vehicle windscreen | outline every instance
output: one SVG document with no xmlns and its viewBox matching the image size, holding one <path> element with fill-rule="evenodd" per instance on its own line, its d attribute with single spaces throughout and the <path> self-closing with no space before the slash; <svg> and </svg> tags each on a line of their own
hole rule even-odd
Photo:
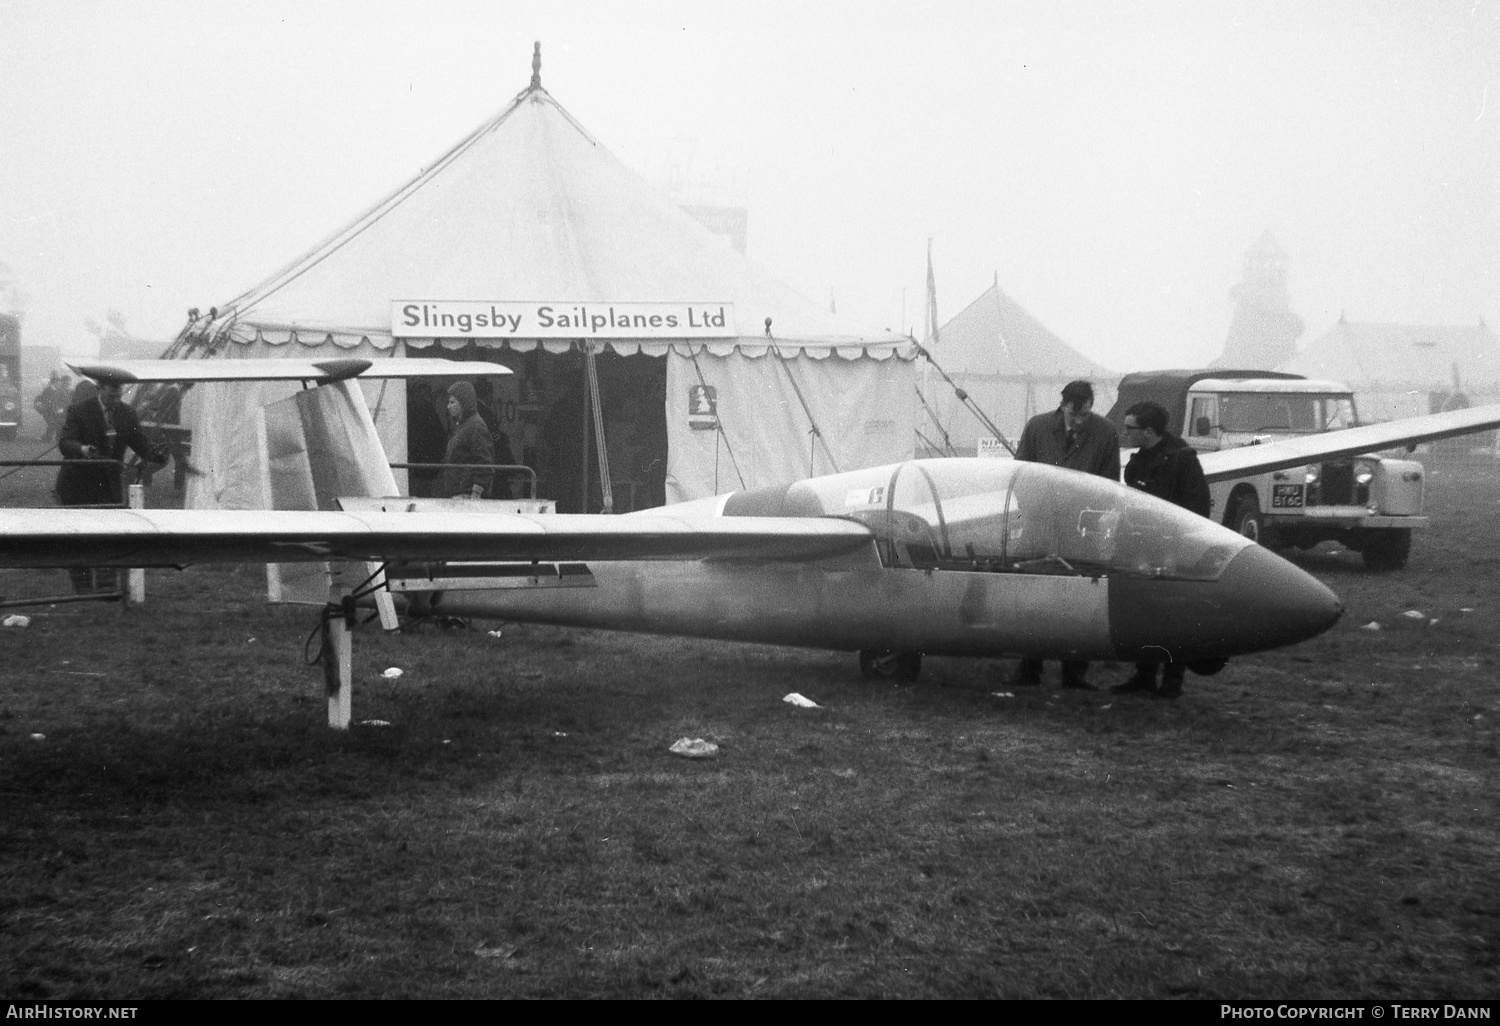
<svg viewBox="0 0 1500 1026">
<path fill-rule="evenodd" d="M 1098 477 L 1033 463 L 982 459 L 940 459 L 919 461 L 797 483 L 787 494 L 797 508 L 858 520 L 874 532 L 882 561 L 886 566 L 917 569 L 1088 576 L 1113 575 L 1198 580 L 1216 580 L 1232 557 L 1251 542 L 1182 508 Z"/>
<path fill-rule="evenodd" d="M 1353 403 L 1348 395 L 1330 395 L 1287 393 L 1234 393 L 1221 395 L 1219 399 L 1219 421 L 1221 429 L 1227 432 L 1250 433 L 1272 432 L 1315 433 L 1355 426 Z"/>
</svg>

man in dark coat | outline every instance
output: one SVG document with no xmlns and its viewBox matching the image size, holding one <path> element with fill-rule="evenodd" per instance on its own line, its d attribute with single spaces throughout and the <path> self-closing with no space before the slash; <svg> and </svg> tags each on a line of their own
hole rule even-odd
<svg viewBox="0 0 1500 1026">
<path fill-rule="evenodd" d="M 1163 406 L 1149 400 L 1137 403 L 1126 411 L 1123 423 L 1127 443 L 1140 446 L 1126 464 L 1124 478 L 1126 484 L 1207 517 L 1211 509 L 1210 491 L 1194 448 L 1167 430 L 1168 416 Z M 1168 699 L 1180 697 L 1186 667 L 1181 662 L 1144 659 L 1137 662 L 1135 674 L 1127 681 L 1110 689 L 1121 694 L 1149 694 Z M 1157 687 L 1156 678 L 1158 667 L 1161 671 L 1161 686 Z"/>
<path fill-rule="evenodd" d="M 36 398 L 32 404 L 44 422 L 44 434 L 42 441 L 50 441 L 56 436 L 65 416 L 69 400 L 69 388 L 67 380 L 54 371 L 50 376 L 48 384 Z"/>
<path fill-rule="evenodd" d="M 105 459 L 123 461 L 127 448 L 148 462 L 165 463 L 166 453 L 146 436 L 133 409 L 122 402 L 122 382 L 101 379 L 96 395 L 86 393 L 69 406 L 57 444 L 65 461 Z M 66 462 L 59 470 L 55 490 L 59 503 L 65 506 L 96 506 L 116 505 L 124 503 L 123 466 Z M 75 568 L 69 572 L 76 592 L 115 591 L 114 570 Z"/>
<path fill-rule="evenodd" d="M 1120 474 L 1118 435 L 1108 420 L 1092 412 L 1094 394 L 1089 381 L 1076 380 L 1068 383 L 1062 391 L 1062 402 L 1057 410 L 1035 416 L 1026 423 L 1015 453 L 1016 460 L 1043 463 L 1093 474 L 1118 482 Z M 1087 660 L 1062 660 L 1062 688 L 1098 690 L 1086 680 L 1088 665 Z M 1042 659 L 1027 658 L 1020 662 L 1014 681 L 1019 686 L 1039 686 L 1043 667 Z"/>
<path fill-rule="evenodd" d="M 445 464 L 481 464 L 491 467 L 494 463 L 493 446 L 489 427 L 477 412 L 477 400 L 473 384 L 461 380 L 449 388 L 448 410 L 452 427 L 444 460 Z M 439 494 L 443 496 L 481 498 L 487 493 L 493 474 L 492 470 L 449 465 L 443 470 L 439 485 Z"/>
</svg>

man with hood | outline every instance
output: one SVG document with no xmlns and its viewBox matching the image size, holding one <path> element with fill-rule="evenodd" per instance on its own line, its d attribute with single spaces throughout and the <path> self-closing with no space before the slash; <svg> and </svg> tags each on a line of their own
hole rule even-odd
<svg viewBox="0 0 1500 1026">
<path fill-rule="evenodd" d="M 488 492 L 493 473 L 489 468 L 494 462 L 493 447 L 489 427 L 479 414 L 475 389 L 469 381 L 459 381 L 448 388 L 447 410 L 451 427 L 444 463 L 449 465 L 442 472 L 438 494 L 462 498 L 481 498 Z M 463 466 L 468 464 L 482 464 L 486 469 Z"/>
<path fill-rule="evenodd" d="M 1159 403 L 1148 400 L 1135 403 L 1124 413 L 1123 424 L 1126 444 L 1140 446 L 1125 465 L 1124 483 L 1208 518 L 1211 510 L 1210 491 L 1195 450 L 1183 440 L 1168 431 L 1168 413 Z M 1112 688 L 1113 693 L 1146 694 L 1171 700 L 1180 697 L 1186 667 L 1180 662 L 1145 659 L 1137 662 L 1135 674 L 1127 681 Z M 1161 686 L 1157 687 L 1156 678 L 1158 667 L 1161 671 Z"/>
</svg>

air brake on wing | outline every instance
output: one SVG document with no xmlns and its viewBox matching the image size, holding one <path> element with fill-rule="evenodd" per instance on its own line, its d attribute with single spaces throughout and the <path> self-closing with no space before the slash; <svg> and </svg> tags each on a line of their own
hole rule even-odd
<svg viewBox="0 0 1500 1026">
<path fill-rule="evenodd" d="M 386 588 L 397 594 L 467 590 L 484 591 L 513 588 L 577 587 L 597 587 L 594 576 L 585 563 L 486 563 L 474 562 L 408 563 L 395 562 L 387 565 L 385 571 Z"/>
</svg>

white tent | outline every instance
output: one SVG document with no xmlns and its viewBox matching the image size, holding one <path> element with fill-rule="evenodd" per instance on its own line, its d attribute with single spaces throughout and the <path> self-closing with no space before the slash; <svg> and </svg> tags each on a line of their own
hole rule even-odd
<svg viewBox="0 0 1500 1026">
<path fill-rule="evenodd" d="M 999 288 L 998 281 L 942 326 L 928 346 L 935 366 L 926 368 L 922 376 L 923 406 L 918 428 L 928 451 L 974 456 L 979 439 L 992 436 L 987 427 L 960 401 L 954 386 L 968 394 L 973 403 L 1014 445 L 1028 417 L 1057 407 L 1063 385 L 1073 379 L 1090 379 L 1096 392 L 1095 409 L 1102 413 L 1110 407 L 1119 375 L 1076 352 Z M 938 367 L 953 384 L 936 371 Z"/>
<path fill-rule="evenodd" d="M 780 283 L 627 169 L 563 110 L 534 77 L 530 88 L 412 181 L 271 277 L 185 330 L 183 353 L 247 358 L 306 357 L 310 348 L 351 356 L 480 355 L 578 353 L 586 344 L 602 357 L 659 357 L 665 365 L 665 499 L 672 501 L 907 458 L 914 438 L 914 347 L 902 336 L 850 325 Z M 285 391 L 267 387 L 248 397 L 242 390 L 198 389 L 196 412 L 189 407 L 199 477 L 187 500 L 192 507 L 261 506 L 258 471 L 243 441 L 253 408 Z M 391 460 L 403 463 L 406 452 L 405 392 L 401 387 L 374 385 L 366 391 Z M 557 324 L 557 311 L 644 311 L 630 330 L 586 331 Z M 691 306 L 725 313 L 723 327 L 694 332 L 672 329 L 666 313 Z M 528 321 L 482 325 L 453 313 L 478 309 L 527 313 Z M 529 386 L 522 373 L 511 405 L 526 412 Z M 423 312 L 414 329 L 397 304 L 414 305 Z M 535 434 L 541 416 L 513 428 Z M 554 312 L 549 325 L 534 319 L 544 306 Z M 604 398 L 603 422 L 609 425 L 611 399 Z"/>
<path fill-rule="evenodd" d="M 1276 370 L 1339 381 L 1354 390 L 1361 420 L 1384 421 L 1441 411 L 1449 408 L 1500 401 L 1500 349 L 1493 331 L 1481 320 L 1471 325 L 1410 325 L 1370 322 L 1351 322 L 1341 316 L 1339 321 L 1281 365 Z"/>
</svg>

